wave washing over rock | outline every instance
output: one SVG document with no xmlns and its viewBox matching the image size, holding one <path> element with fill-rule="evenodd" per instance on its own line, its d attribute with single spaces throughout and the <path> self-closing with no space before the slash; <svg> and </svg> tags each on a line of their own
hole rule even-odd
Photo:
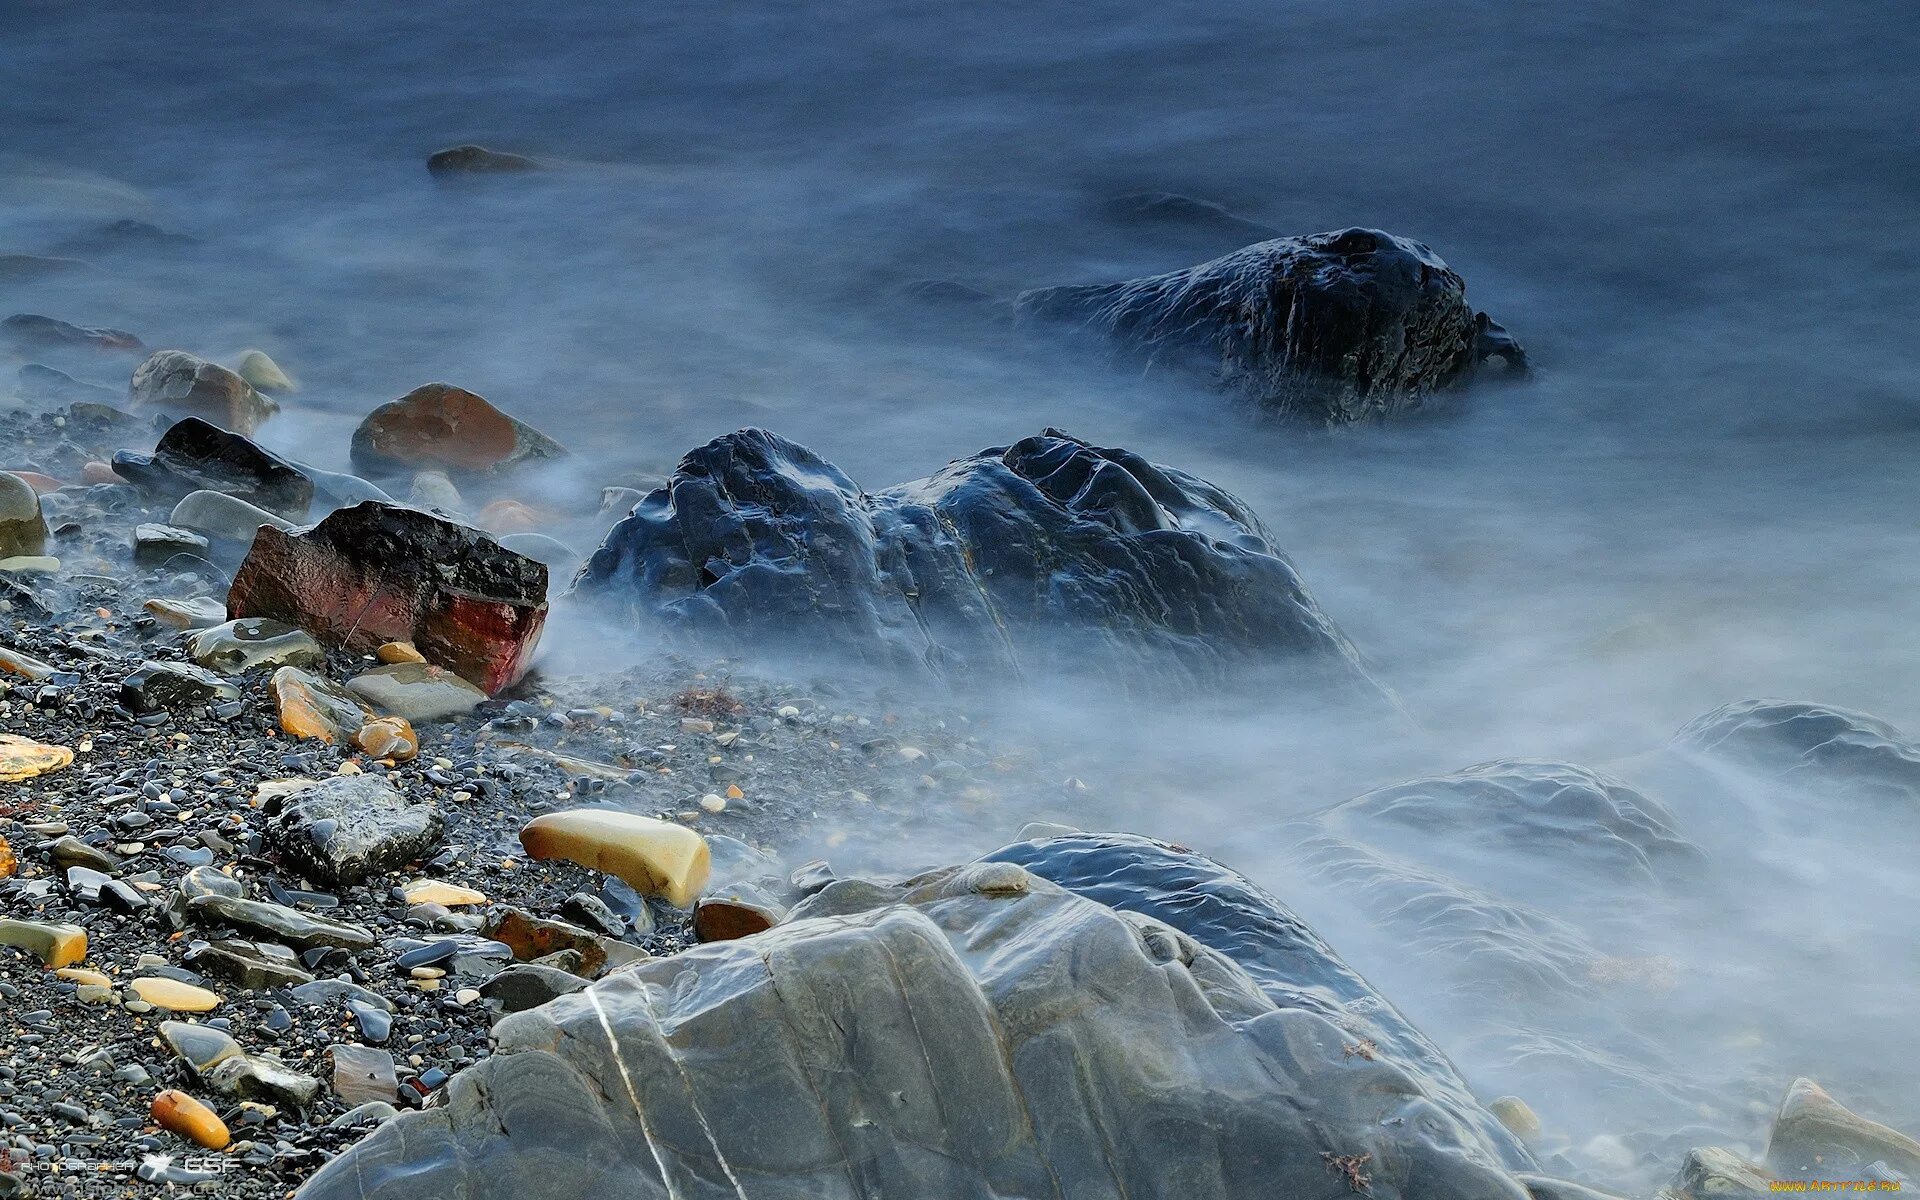
<svg viewBox="0 0 1920 1200">
<path fill-rule="evenodd" d="M 1240 501 L 1207 481 L 1124 450 L 1099 448 L 1055 430 L 958 460 L 928 478 L 869 494 L 817 454 L 767 431 L 748 429 L 724 436 L 688 454 L 668 483 L 639 502 L 580 571 L 575 593 L 608 600 L 634 615 L 749 650 L 798 643 L 955 682 L 1102 675 L 1144 687 L 1190 687 L 1265 663 L 1292 669 L 1303 687 L 1379 697 L 1354 649 L 1317 604 L 1260 522 Z"/>
</svg>

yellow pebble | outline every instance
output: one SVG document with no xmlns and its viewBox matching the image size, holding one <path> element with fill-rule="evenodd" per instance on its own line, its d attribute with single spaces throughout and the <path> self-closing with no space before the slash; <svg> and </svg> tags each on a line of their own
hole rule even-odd
<svg viewBox="0 0 1920 1200">
<path fill-rule="evenodd" d="M 164 977 L 143 977 L 133 981 L 129 986 L 139 999 L 158 1008 L 184 1012 L 206 1012 L 218 1007 L 222 1000 L 217 994 L 207 989 Z"/>
</svg>

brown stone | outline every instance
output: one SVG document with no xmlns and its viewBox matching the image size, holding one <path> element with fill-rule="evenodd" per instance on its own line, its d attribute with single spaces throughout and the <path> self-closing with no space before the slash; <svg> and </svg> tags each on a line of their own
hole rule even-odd
<svg viewBox="0 0 1920 1200">
<path fill-rule="evenodd" d="M 566 451 L 546 435 L 501 411 L 475 393 L 446 383 L 431 383 L 373 411 L 354 432 L 351 451 L 355 469 L 363 474 L 388 476 L 432 469 L 473 476 L 494 474 L 532 462 L 563 457 Z"/>
<path fill-rule="evenodd" d="M 697 939 L 702 942 L 734 940 L 766 931 L 778 923 L 785 915 L 785 908 L 756 889 L 740 884 L 723 892 L 701 898 L 694 910 L 694 927 Z"/>
<path fill-rule="evenodd" d="M 231 1141 L 230 1131 L 213 1110 L 197 1099 L 183 1092 L 172 1089 L 159 1093 L 151 1103 L 150 1114 L 155 1122 L 167 1130 L 212 1150 L 224 1149 Z"/>
<path fill-rule="evenodd" d="M 227 596 L 229 616 L 267 616 L 300 626 L 326 644 L 366 654 L 391 641 L 411 641 L 427 661 L 448 669 L 492 695 L 518 679 L 527 667 L 547 617 L 547 569 L 536 561 L 506 550 L 478 531 L 417 510 L 369 501 L 334 512 L 308 531 L 261 528 Z"/>
<path fill-rule="evenodd" d="M 317 739 L 330 744 L 348 742 L 355 738 L 372 714 L 337 684 L 293 666 L 278 668 L 270 680 L 269 691 L 275 702 L 282 730 L 295 738 Z"/>
<path fill-rule="evenodd" d="M 579 969 L 573 973 L 590 979 L 605 965 L 607 957 L 597 934 L 565 922 L 538 918 L 521 909 L 509 906 L 500 906 L 493 910 L 485 926 L 486 935 L 509 946 L 519 962 L 540 959 L 564 951 L 575 951 L 579 956 Z"/>
<path fill-rule="evenodd" d="M 13 876 L 17 870 L 17 860 L 5 838 L 0 835 L 0 880 L 4 880 Z"/>
<path fill-rule="evenodd" d="M 74 755 L 70 748 L 40 743 L 27 738 L 9 734 L 0 734 L 0 782 L 17 783 L 71 765 Z"/>
<path fill-rule="evenodd" d="M 537 859 L 563 859 L 617 876 L 643 895 L 659 896 L 677 908 L 689 908 L 707 882 L 711 869 L 711 852 L 704 838 L 686 827 L 632 813 L 598 809 L 576 809 L 539 816 L 522 828 L 520 842 L 530 857 Z"/>
<path fill-rule="evenodd" d="M 397 762 L 413 760 L 418 754 L 418 738 L 410 724 L 404 718 L 389 716 L 368 721 L 352 737 L 353 745 L 376 759 L 391 759 Z"/>
<path fill-rule="evenodd" d="M 247 436 L 279 410 L 278 403 L 262 395 L 235 372 L 180 350 L 163 350 L 152 355 L 134 372 L 128 392 L 135 408 L 151 408 L 176 416 L 196 416 L 224 429 Z"/>
</svg>

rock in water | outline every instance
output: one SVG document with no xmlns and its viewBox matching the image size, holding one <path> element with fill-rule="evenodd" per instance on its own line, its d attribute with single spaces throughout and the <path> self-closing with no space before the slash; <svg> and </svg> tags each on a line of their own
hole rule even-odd
<svg viewBox="0 0 1920 1200">
<path fill-rule="evenodd" d="M 955 680 L 1101 675 L 1149 687 L 1216 681 L 1250 665 L 1284 666 L 1297 681 L 1380 697 L 1351 646 L 1314 602 L 1291 565 L 1243 503 L 1203 480 L 1121 450 L 1100 449 L 1055 430 L 955 462 L 929 478 L 870 495 L 812 452 L 761 429 L 724 435 L 687 456 L 666 486 L 653 492 L 613 529 L 578 577 L 577 592 L 614 599 L 638 618 L 742 643 L 812 646 Z"/>
<path fill-rule="evenodd" d="M 496 1054 L 453 1080 L 444 1107 L 400 1116 L 323 1168 L 300 1193 L 304 1200 L 385 1200 L 458 1194 L 473 1200 L 524 1195 L 910 1197 L 1057 1197 L 1068 1180 L 1074 1196 L 1247 1198 L 1341 1195 L 1335 1158 L 1367 1161 L 1379 1194 L 1418 1200 L 1525 1200 L 1530 1155 L 1460 1089 L 1447 1065 L 1393 1052 L 1382 1020 L 1399 1018 L 1309 935 L 1287 939 L 1307 961 L 1268 963 L 1276 971 L 1318 974 L 1320 985 L 1292 994 L 1166 922 L 1085 898 L 1005 861 L 935 871 L 893 888 L 853 880 L 832 883 L 780 926 L 747 942 L 720 942 L 638 965 L 495 1026 Z M 1254 927 L 1234 934 L 1242 950 L 1274 929 L 1283 912 L 1248 888 Z M 1158 894 L 1157 863 L 1130 877 L 1122 848 L 1117 879 L 1144 900 Z M 1184 912 L 1210 896 L 1168 892 L 1159 899 Z M 1371 1058 L 1345 1052 L 1366 1036 L 1384 1048 Z"/>
<path fill-rule="evenodd" d="M 111 328 L 83 327 L 58 319 L 36 314 L 15 314 L 0 321 L 0 342 L 19 350 L 52 349 L 81 349 L 104 352 L 137 351 L 143 349 L 140 340 L 131 333 Z"/>
<path fill-rule="evenodd" d="M 1464 281 L 1426 246 L 1375 230 L 1355 229 L 1259 242 L 1187 270 L 1115 283 L 1045 288 L 1027 292 L 1015 304 L 1022 322 L 1076 326 L 1105 338 L 1125 354 L 1156 364 L 1188 364 L 1216 373 L 1221 383 L 1277 413 L 1327 425 L 1382 419 L 1419 408 L 1430 394 L 1466 380 L 1484 359 L 1499 357 L 1512 370 L 1523 369 L 1526 355 L 1505 331 L 1466 303 Z"/>
<path fill-rule="evenodd" d="M 409 803 L 396 789 L 372 776 L 331 777 L 286 799 L 282 809 L 269 824 L 268 835 L 285 859 L 309 879 L 326 887 L 347 887 L 426 855 L 440 841 L 444 826 L 439 812 L 430 805 Z"/>
<path fill-rule="evenodd" d="M 187 417 L 169 426 L 150 455 L 124 450 L 113 456 L 114 472 L 146 490 L 175 501 L 201 489 L 226 494 L 296 522 L 307 517 L 315 493 L 313 482 L 293 464 L 244 437 L 196 417 Z"/>
<path fill-rule="evenodd" d="M 363 420 L 353 435 L 351 452 L 354 469 L 373 476 L 411 475 L 422 470 L 438 470 L 469 477 L 499 474 L 530 463 L 564 457 L 567 452 L 549 437 L 501 411 L 475 393 L 444 383 L 430 383 L 391 403 L 378 407 Z"/>
<path fill-rule="evenodd" d="M 1890 803 L 1920 814 L 1920 744 L 1886 722 L 1861 712 L 1820 704 L 1772 699 L 1754 699 L 1724 705 L 1692 721 L 1674 736 L 1668 749 L 1682 757 L 1755 774 L 1806 791 Z"/>
<path fill-rule="evenodd" d="M 434 177 L 445 180 L 474 175 L 521 173 L 541 169 L 542 165 L 538 160 L 509 152 L 496 151 L 473 144 L 464 144 L 435 152 L 427 160 L 427 168 Z"/>
<path fill-rule="evenodd" d="M 1870 1170 L 1876 1162 L 1909 1177 L 1920 1177 L 1920 1142 L 1849 1111 L 1812 1080 L 1800 1078 L 1793 1083 L 1783 1101 L 1770 1134 L 1764 1164 L 1778 1177 L 1787 1179 L 1856 1180 L 1876 1177 Z"/>
<path fill-rule="evenodd" d="M 292 393 L 298 390 L 297 386 L 277 363 L 262 350 L 250 349 L 242 353 L 235 366 L 236 373 L 259 391 L 270 393 Z"/>
<path fill-rule="evenodd" d="M 48 531 L 37 493 L 29 483 L 14 474 L 0 471 L 0 559 L 39 555 L 45 547 Z"/>
<path fill-rule="evenodd" d="M 134 372 L 129 391 L 132 404 L 178 416 L 198 416 L 220 428 L 247 435 L 279 410 L 279 404 L 261 394 L 233 371 L 183 351 L 169 350 L 155 353 Z"/>
<path fill-rule="evenodd" d="M 491 694 L 519 679 L 528 665 L 546 619 L 547 568 L 533 560 L 503 549 L 482 533 L 425 513 L 370 501 L 333 512 L 309 530 L 290 532 L 261 527 L 228 592 L 229 616 L 267 616 L 300 626 L 327 644 L 366 654 L 396 639 L 411 641 L 430 662 L 448 669 Z"/>
</svg>

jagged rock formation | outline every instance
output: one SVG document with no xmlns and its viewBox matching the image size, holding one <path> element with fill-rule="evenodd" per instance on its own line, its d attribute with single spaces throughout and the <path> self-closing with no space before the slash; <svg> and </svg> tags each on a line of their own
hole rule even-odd
<svg viewBox="0 0 1920 1200">
<path fill-rule="evenodd" d="M 1389 418 L 1421 407 L 1432 394 L 1466 380 L 1486 360 L 1498 358 L 1510 372 L 1525 370 L 1526 354 L 1504 329 L 1466 304 L 1464 280 L 1426 246 L 1379 231 L 1356 229 L 1262 241 L 1186 270 L 1112 283 L 1041 288 L 1022 294 L 1015 303 L 1017 319 L 1028 325 L 1076 327 L 1099 336 L 1127 356 L 1156 365 L 1190 366 L 1215 373 L 1220 383 L 1278 414 L 1329 425 Z"/>
<path fill-rule="evenodd" d="M 575 592 L 613 601 L 643 620 L 761 648 L 830 648 L 868 661 L 950 680 L 1099 675 L 1146 686 L 1192 685 L 1250 666 L 1286 664 L 1300 681 L 1379 697 L 1349 644 L 1319 608 L 1267 532 L 1239 500 L 1205 481 L 1123 450 L 1101 449 L 1055 430 L 954 462 L 931 477 L 870 494 L 821 457 L 774 434 L 749 428 L 717 439 L 687 455 L 667 485 L 643 499 L 581 569 Z"/>
</svg>

